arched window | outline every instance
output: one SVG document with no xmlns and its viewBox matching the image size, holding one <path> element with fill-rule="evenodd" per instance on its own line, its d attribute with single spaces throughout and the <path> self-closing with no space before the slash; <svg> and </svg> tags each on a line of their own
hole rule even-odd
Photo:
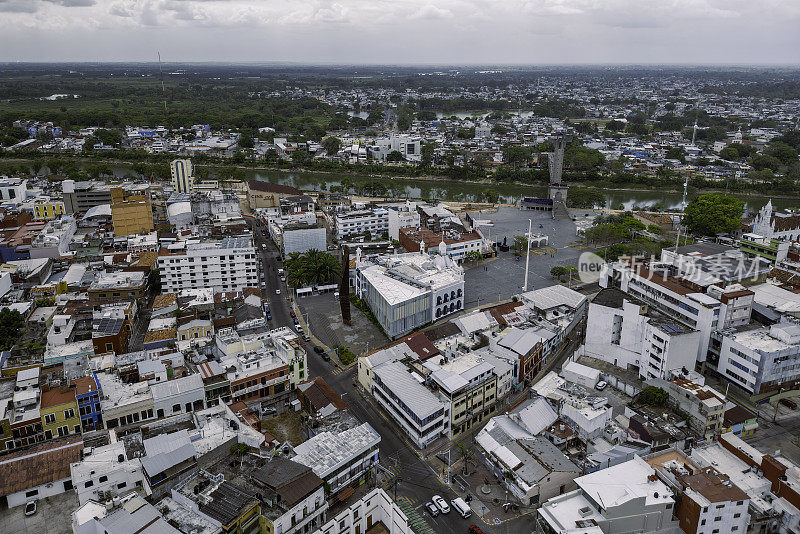
<svg viewBox="0 0 800 534">
<path fill-rule="evenodd" d="M 452 298 L 450 299 L 454 299 L 456 298 L 456 294 L 455 291 L 451 291 L 450 297 Z"/>
<path fill-rule="evenodd" d="M 455 303 L 452 303 L 451 301 L 450 308 L 450 312 L 453 312 L 455 309 Z"/>
<path fill-rule="evenodd" d="M 462 305 L 461 300 L 458 300 L 456 304 L 456 309 L 461 309 Z"/>
<path fill-rule="evenodd" d="M 445 303 L 448 302 L 449 298 L 449 296 L 450 295 L 446 294 L 444 296 L 444 301 Z"/>
<path fill-rule="evenodd" d="M 442 303 L 442 298 L 440 294 L 437 298 L 437 305 L 441 305 Z"/>
<path fill-rule="evenodd" d="M 457 292 L 457 297 L 461 297 L 462 295 L 462 289 L 458 289 Z"/>
<path fill-rule="evenodd" d="M 441 315 L 441 309 L 437 308 L 436 312 L 436 316 L 438 319 Z"/>
</svg>

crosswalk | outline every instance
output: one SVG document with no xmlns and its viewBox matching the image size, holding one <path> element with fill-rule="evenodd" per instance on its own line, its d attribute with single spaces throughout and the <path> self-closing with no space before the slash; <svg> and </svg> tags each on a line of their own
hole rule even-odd
<svg viewBox="0 0 800 534">
<path fill-rule="evenodd" d="M 336 366 L 337 367 L 333 367 L 330 371 L 330 374 L 334 375 L 338 375 L 344 372 L 345 370 Z"/>
</svg>

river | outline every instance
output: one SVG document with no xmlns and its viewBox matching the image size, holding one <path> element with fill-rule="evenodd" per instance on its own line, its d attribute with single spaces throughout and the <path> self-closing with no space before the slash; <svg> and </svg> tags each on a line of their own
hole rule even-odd
<svg viewBox="0 0 800 534">
<path fill-rule="evenodd" d="M 403 195 L 413 198 L 435 198 L 447 201 L 477 201 L 479 194 L 488 187 L 484 184 L 443 180 L 425 180 L 413 178 L 385 177 L 369 177 L 339 173 L 304 172 L 300 171 L 261 170 L 246 169 L 247 178 L 267 181 L 292 186 L 305 191 L 330 191 L 331 187 L 341 185 L 341 180 L 348 176 L 355 182 L 367 180 L 376 181 L 401 190 Z M 662 192 L 651 190 L 603 190 L 608 208 L 616 208 L 621 205 L 628 209 L 655 205 L 659 203 L 665 208 L 676 208 L 680 206 L 682 194 L 674 192 Z M 546 196 L 547 188 L 543 186 L 508 184 L 498 184 L 487 186 L 498 192 L 503 203 L 515 204 L 524 196 Z M 761 208 L 767 201 L 769 197 L 733 195 L 745 200 L 747 211 L 753 212 Z M 773 205 L 776 209 L 800 207 L 800 198 L 774 198 Z M 120 164 L 110 165 L 116 176 L 120 177 L 134 174 L 130 166 Z"/>
</svg>

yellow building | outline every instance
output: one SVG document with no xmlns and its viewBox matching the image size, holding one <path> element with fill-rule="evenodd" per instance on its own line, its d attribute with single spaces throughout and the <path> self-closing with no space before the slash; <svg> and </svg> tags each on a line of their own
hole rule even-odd
<svg viewBox="0 0 800 534">
<path fill-rule="evenodd" d="M 177 333 L 178 339 L 182 341 L 200 338 L 210 337 L 214 335 L 213 324 L 210 320 L 195 319 L 177 327 Z"/>
<path fill-rule="evenodd" d="M 125 196 L 125 190 L 121 188 L 111 188 L 111 194 L 112 200 L 111 207 L 112 221 L 115 235 L 119 236 L 132 235 L 153 232 L 154 226 L 152 208 L 149 195 L 135 195 Z"/>
<path fill-rule="evenodd" d="M 67 387 L 58 387 L 53 389 L 43 390 L 42 395 L 40 412 L 42 424 L 46 439 L 52 439 L 65 436 L 81 434 L 81 425 L 80 416 L 74 389 Z"/>
<path fill-rule="evenodd" d="M 46 200 L 36 201 L 34 204 L 33 219 L 36 221 L 47 221 L 59 218 L 65 213 L 65 206 L 63 202 L 48 199 Z"/>
</svg>

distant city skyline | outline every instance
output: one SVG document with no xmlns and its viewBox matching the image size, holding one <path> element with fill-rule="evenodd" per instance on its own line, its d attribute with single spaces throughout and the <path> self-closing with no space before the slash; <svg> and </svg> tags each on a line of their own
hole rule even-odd
<svg viewBox="0 0 800 534">
<path fill-rule="evenodd" d="M 0 0 L 0 61 L 154 61 L 158 50 L 165 62 L 268 62 L 373 64 L 721 64 L 797 65 L 800 61 L 800 3 L 777 0 L 459 0 L 310 0 L 301 2 L 289 0 Z"/>
</svg>

